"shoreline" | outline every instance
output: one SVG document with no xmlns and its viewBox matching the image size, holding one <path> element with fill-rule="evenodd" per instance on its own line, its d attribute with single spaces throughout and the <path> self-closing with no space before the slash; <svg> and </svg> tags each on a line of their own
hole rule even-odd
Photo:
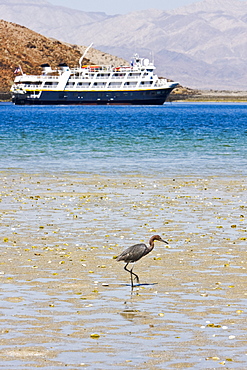
<svg viewBox="0 0 247 370">
<path fill-rule="evenodd" d="M 216 90 L 204 90 L 184 88 L 182 87 L 174 90 L 169 96 L 168 100 L 176 102 L 182 101 L 189 102 L 226 102 L 247 103 L 247 91 L 238 91 Z"/>
<path fill-rule="evenodd" d="M 0 321 L 3 348 L 0 352 L 2 366 L 12 368 L 18 360 L 22 366 L 59 369 L 65 366 L 71 369 L 83 368 L 107 370 L 112 367 L 124 369 L 129 363 L 137 369 L 173 368 L 182 369 L 191 368 L 200 362 L 200 368 L 210 368 L 231 363 L 231 368 L 242 369 L 246 363 L 246 348 L 244 320 L 246 313 L 246 227 L 244 213 L 246 206 L 246 177 L 238 178 L 230 177 L 176 178 L 148 179 L 143 176 L 110 178 L 106 176 L 74 176 L 66 174 L 30 174 L 4 171 L 0 175 L 2 220 L 1 227 L 2 260 L 0 270 L 0 277 L 2 285 L 2 317 Z M 134 270 L 139 276 L 142 285 L 136 287 L 131 295 L 129 274 L 123 269 L 124 265 L 115 261 L 114 257 L 125 248 L 138 242 L 147 242 L 152 234 L 161 234 L 170 244 L 166 247 L 157 242 L 153 251 L 136 264 Z"/>
</svg>

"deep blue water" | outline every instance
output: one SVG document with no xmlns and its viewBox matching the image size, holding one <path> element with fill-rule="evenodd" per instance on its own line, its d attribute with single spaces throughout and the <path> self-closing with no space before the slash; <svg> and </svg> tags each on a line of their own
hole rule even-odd
<svg viewBox="0 0 247 370">
<path fill-rule="evenodd" d="M 87 106 L 55 107 L 43 106 L 31 107 L 15 106 L 11 104 L 0 104 L 0 142 L 1 170 L 32 172 L 85 172 L 91 174 L 106 174 L 110 176 L 133 173 L 159 176 L 192 175 L 200 176 L 205 175 L 247 175 L 247 104 L 204 104 L 168 103 L 163 106 L 126 106 Z"/>
</svg>

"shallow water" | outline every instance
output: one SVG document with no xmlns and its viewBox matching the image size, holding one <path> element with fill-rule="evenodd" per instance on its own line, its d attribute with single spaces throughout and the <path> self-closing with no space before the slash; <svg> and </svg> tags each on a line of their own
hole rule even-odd
<svg viewBox="0 0 247 370">
<path fill-rule="evenodd" d="M 0 183 L 1 234 L 0 291 L 1 296 L 0 313 L 0 367 L 7 370 L 32 368 L 49 369 L 130 369 L 247 369 L 246 335 L 245 330 L 247 300 L 246 281 L 246 219 L 247 215 L 246 158 L 246 105 L 217 105 L 169 104 L 162 107 L 16 107 L 1 104 L 1 147 L 2 169 Z M 133 270 L 140 276 L 140 284 L 131 292 L 129 275 L 114 258 L 127 246 L 144 241 L 158 232 L 170 243 L 170 249 L 158 242 L 150 254 L 137 263 Z"/>
</svg>

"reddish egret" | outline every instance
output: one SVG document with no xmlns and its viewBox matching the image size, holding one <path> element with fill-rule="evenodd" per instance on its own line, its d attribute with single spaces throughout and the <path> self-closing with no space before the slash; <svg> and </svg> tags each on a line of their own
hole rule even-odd
<svg viewBox="0 0 247 370">
<path fill-rule="evenodd" d="M 153 250 L 154 246 L 154 242 L 155 240 L 163 242 L 167 244 L 169 243 L 164 240 L 158 235 L 155 235 L 150 238 L 149 242 L 149 246 L 148 246 L 143 243 L 138 244 L 131 246 L 125 250 L 118 256 L 116 260 L 118 261 L 122 261 L 126 262 L 126 264 L 123 268 L 131 274 L 131 286 L 133 290 L 133 275 L 134 275 L 137 281 L 137 283 L 139 283 L 139 279 L 138 275 L 133 272 L 133 266 L 131 270 L 128 270 L 127 267 L 129 263 L 134 263 Z"/>
</svg>

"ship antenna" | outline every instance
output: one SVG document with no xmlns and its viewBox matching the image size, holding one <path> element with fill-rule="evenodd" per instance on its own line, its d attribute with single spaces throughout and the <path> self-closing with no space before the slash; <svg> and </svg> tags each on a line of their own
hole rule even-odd
<svg viewBox="0 0 247 370">
<path fill-rule="evenodd" d="M 93 43 L 91 43 L 86 49 L 83 54 L 79 61 L 79 65 L 81 69 L 81 65 L 84 58 L 90 48 L 92 47 Z"/>
</svg>

